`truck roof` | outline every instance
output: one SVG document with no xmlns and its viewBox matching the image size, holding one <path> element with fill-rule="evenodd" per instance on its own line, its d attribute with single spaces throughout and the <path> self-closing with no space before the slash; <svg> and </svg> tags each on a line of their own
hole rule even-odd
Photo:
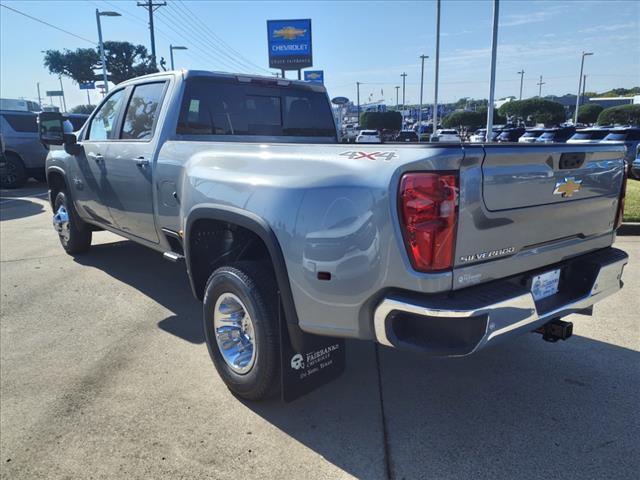
<svg viewBox="0 0 640 480">
<path fill-rule="evenodd" d="M 251 82 L 284 86 L 293 86 L 300 88 L 321 92 L 326 92 L 325 86 L 315 83 L 290 79 L 285 79 L 269 76 L 225 72 L 181 69 L 181 70 L 166 71 L 154 73 L 126 80 L 122 85 L 131 83 L 135 83 L 142 79 L 152 79 L 156 77 L 162 77 L 168 74 L 181 75 L 184 79 L 201 77 L 232 79 L 241 82 Z"/>
</svg>

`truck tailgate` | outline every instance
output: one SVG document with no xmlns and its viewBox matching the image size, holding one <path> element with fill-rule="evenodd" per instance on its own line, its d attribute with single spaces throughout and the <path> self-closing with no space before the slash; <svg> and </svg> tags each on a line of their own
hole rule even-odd
<svg viewBox="0 0 640 480">
<path fill-rule="evenodd" d="M 460 178 L 460 210 L 454 268 L 454 289 L 534 269 L 611 245 L 614 237 L 613 230 L 619 195 L 623 178 L 623 146 L 550 144 L 552 145 L 495 145 L 465 148 L 465 159 Z"/>
</svg>

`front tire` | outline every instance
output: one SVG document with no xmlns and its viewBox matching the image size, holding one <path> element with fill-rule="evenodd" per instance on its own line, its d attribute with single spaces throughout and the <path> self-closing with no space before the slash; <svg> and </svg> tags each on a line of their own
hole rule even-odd
<svg viewBox="0 0 640 480">
<path fill-rule="evenodd" d="M 90 247 L 92 239 L 92 232 L 90 226 L 79 217 L 71 200 L 66 192 L 63 190 L 57 193 L 54 202 L 54 208 L 53 225 L 58 234 L 62 246 L 68 254 L 73 255 L 86 252 Z"/>
<path fill-rule="evenodd" d="M 280 347 L 278 323 L 278 301 L 274 278 L 269 269 L 256 262 L 239 262 L 233 265 L 221 267 L 213 272 L 208 281 L 205 290 L 203 313 L 205 338 L 210 356 L 219 374 L 231 392 L 240 397 L 249 400 L 261 400 L 274 394 L 279 386 L 279 359 Z"/>
<path fill-rule="evenodd" d="M 0 160 L 0 188 L 13 189 L 22 187 L 26 182 L 28 178 L 27 171 L 21 159 L 16 155 L 10 152 L 4 154 Z"/>
</svg>

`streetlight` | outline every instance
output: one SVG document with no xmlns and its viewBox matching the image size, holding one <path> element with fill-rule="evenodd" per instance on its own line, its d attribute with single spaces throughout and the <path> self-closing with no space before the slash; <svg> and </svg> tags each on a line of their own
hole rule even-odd
<svg viewBox="0 0 640 480">
<path fill-rule="evenodd" d="M 399 110 L 399 90 L 400 86 L 395 86 L 396 92 L 396 109 Z"/>
<path fill-rule="evenodd" d="M 170 44 L 170 56 L 171 66 L 171 70 L 174 70 L 174 60 L 173 51 L 176 50 L 187 50 L 188 48 L 184 46 L 174 46 Z"/>
<path fill-rule="evenodd" d="M 105 11 L 101 12 L 96 8 L 96 17 L 98 32 L 100 53 L 102 66 L 103 74 L 104 87 L 105 93 L 108 93 L 108 82 L 106 64 L 102 34 L 100 18 L 102 16 L 109 16 L 113 17 L 122 16 L 118 12 L 112 11 Z"/>
<path fill-rule="evenodd" d="M 525 72 L 523 68 L 521 71 L 517 72 L 521 77 L 520 88 L 520 93 L 519 100 L 522 100 L 523 84 L 523 78 Z"/>
<path fill-rule="evenodd" d="M 422 54 L 419 58 L 421 59 L 421 73 L 420 96 L 420 102 L 418 120 L 418 142 L 420 142 L 420 138 L 422 123 L 422 119 L 423 97 L 424 75 L 424 63 L 425 59 L 430 57 Z"/>
<path fill-rule="evenodd" d="M 574 125 L 577 125 L 578 119 L 578 112 L 580 101 L 580 97 L 583 74 L 584 60 L 585 56 L 590 56 L 594 54 L 593 52 L 587 52 L 583 51 L 581 58 L 581 64 L 579 80 L 578 89 L 577 93 L 576 106 L 574 118 Z"/>
<path fill-rule="evenodd" d="M 440 0 L 436 0 L 436 35 L 435 58 L 434 102 L 432 116 L 432 130 L 431 141 L 437 141 L 436 131 L 438 126 L 438 92 L 439 70 L 440 40 Z"/>
<path fill-rule="evenodd" d="M 400 75 L 402 78 L 402 85 L 403 95 L 402 99 L 403 99 L 402 119 L 402 123 L 403 123 L 402 127 L 404 128 L 404 121 L 405 101 L 405 83 L 407 74 L 404 72 Z"/>
</svg>

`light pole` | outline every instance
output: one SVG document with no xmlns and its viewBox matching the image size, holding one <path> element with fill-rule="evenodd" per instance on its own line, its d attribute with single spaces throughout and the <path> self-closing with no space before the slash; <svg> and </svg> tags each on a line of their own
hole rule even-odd
<svg viewBox="0 0 640 480">
<path fill-rule="evenodd" d="M 400 86 L 395 86 L 396 92 L 396 109 L 399 110 L 399 90 Z"/>
<path fill-rule="evenodd" d="M 358 116 L 357 122 L 359 126 L 360 123 L 360 86 L 361 82 L 356 82 L 357 88 L 357 118 Z"/>
<path fill-rule="evenodd" d="M 404 121 L 405 101 L 405 84 L 407 74 L 404 72 L 400 75 L 402 78 L 403 100 L 402 119 L 402 127 L 404 127 Z"/>
<path fill-rule="evenodd" d="M 491 142 L 493 137 L 492 133 L 493 125 L 494 103 L 495 80 L 496 72 L 496 60 L 497 52 L 498 32 L 499 10 L 499 0 L 494 0 L 493 5 L 493 22 L 492 45 L 491 63 L 490 86 L 487 115 L 486 140 L 487 142 Z"/>
<path fill-rule="evenodd" d="M 431 141 L 437 141 L 436 133 L 438 121 L 438 91 L 439 69 L 440 34 L 440 0 L 436 0 L 436 40 L 435 63 L 435 77 L 434 98 L 434 102 L 432 118 L 432 132 Z"/>
<path fill-rule="evenodd" d="M 574 117 L 574 125 L 577 125 L 578 117 L 578 110 L 580 102 L 581 84 L 582 84 L 583 74 L 584 62 L 585 56 L 589 56 L 593 55 L 593 52 L 588 52 L 582 51 L 581 62 L 579 81 L 577 94 L 575 114 Z"/>
<path fill-rule="evenodd" d="M 543 77 L 544 76 L 540 75 L 540 79 L 538 83 L 537 84 L 539 87 L 539 98 L 541 98 L 541 93 L 542 85 L 546 84 L 544 83 L 547 83 L 542 81 Z"/>
<path fill-rule="evenodd" d="M 420 142 L 420 136 L 422 124 L 422 119 L 423 97 L 424 75 L 424 63 L 425 59 L 430 57 L 422 54 L 419 58 L 421 59 L 421 73 L 420 96 L 420 101 L 418 119 L 418 142 Z"/>
<path fill-rule="evenodd" d="M 188 48 L 184 46 L 174 46 L 170 44 L 170 56 L 171 66 L 171 70 L 173 70 L 175 69 L 174 64 L 174 60 L 173 51 L 176 50 L 187 50 Z"/>
<path fill-rule="evenodd" d="M 104 87 L 105 93 L 108 93 L 108 83 L 106 63 L 102 34 L 100 16 L 109 16 L 114 17 L 122 15 L 117 12 L 113 11 L 107 11 L 101 12 L 96 8 L 96 18 L 98 31 L 99 43 L 103 75 Z"/>
<path fill-rule="evenodd" d="M 522 100 L 523 84 L 523 78 L 525 72 L 523 68 L 521 71 L 517 72 L 521 77 L 520 86 L 520 91 L 519 100 Z"/>
<path fill-rule="evenodd" d="M 585 73 L 583 76 L 582 91 L 581 105 L 582 104 L 583 104 L 585 99 L 586 81 L 587 76 Z"/>
<path fill-rule="evenodd" d="M 63 82 L 62 84 L 61 76 L 59 76 L 60 88 L 62 93 L 62 97 L 63 107 L 65 112 L 67 111 L 65 95 L 64 96 Z"/>
</svg>

